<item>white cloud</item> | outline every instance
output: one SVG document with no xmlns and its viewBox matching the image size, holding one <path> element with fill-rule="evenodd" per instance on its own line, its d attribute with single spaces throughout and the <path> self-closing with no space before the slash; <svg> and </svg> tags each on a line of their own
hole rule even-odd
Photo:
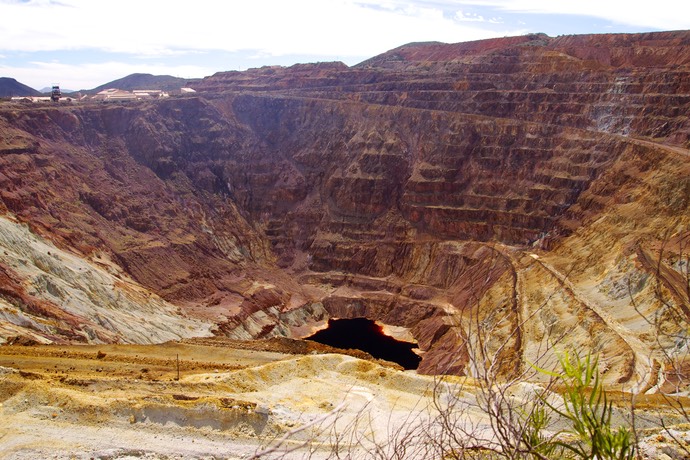
<svg viewBox="0 0 690 460">
<path fill-rule="evenodd" d="M 652 2 L 635 0 L 579 0 L 575 1 L 535 0 L 463 0 L 459 3 L 469 5 L 494 7 L 507 12 L 546 14 L 578 15 L 594 17 L 625 25 L 666 30 L 690 29 L 690 2 L 674 0 L 657 0 Z"/>
<path fill-rule="evenodd" d="M 411 41 L 432 40 L 455 42 L 490 37 L 498 34 L 480 27 L 461 24 L 444 15 L 439 5 L 444 2 L 394 1 L 382 2 L 347 0 L 256 0 L 249 2 L 219 2 L 212 0 L 198 0 L 194 2 L 122 0 L 118 1 L 64 0 L 59 3 L 41 0 L 39 4 L 0 3 L 0 17 L 9 18 L 0 29 L 0 50 L 31 51 L 93 48 L 106 51 L 148 55 L 158 55 L 175 50 L 256 50 L 273 55 L 298 54 L 332 56 L 370 56 Z M 499 35 L 509 35 L 519 31 L 504 30 Z"/>
<path fill-rule="evenodd" d="M 474 13 L 467 13 L 461 10 L 457 10 L 455 16 L 456 20 L 460 21 L 469 22 L 486 22 L 485 18 L 481 15 Z"/>
<path fill-rule="evenodd" d="M 5 19 L 0 30 L 0 52 L 91 49 L 151 56 L 157 56 L 185 50 L 252 50 L 269 55 L 353 56 L 368 57 L 411 41 L 435 41 L 455 42 L 522 33 L 522 30 L 497 30 L 488 26 L 502 21 L 486 13 L 471 13 L 470 6 L 492 7 L 498 11 L 546 14 L 586 15 L 631 25 L 669 30 L 690 28 L 690 1 L 660 0 L 653 2 L 637 2 L 633 0 L 581 0 L 575 1 L 531 0 L 263 0 L 221 2 L 214 0 L 197 0 L 190 2 L 179 0 L 118 0 L 33 0 L 25 2 L 0 1 L 0 17 Z"/>
<path fill-rule="evenodd" d="M 482 15 L 476 13 L 466 12 L 462 10 L 457 10 L 454 17 L 456 21 L 465 22 L 477 22 L 495 24 L 502 24 L 503 20 L 499 17 L 494 17 L 486 18 Z"/>
</svg>

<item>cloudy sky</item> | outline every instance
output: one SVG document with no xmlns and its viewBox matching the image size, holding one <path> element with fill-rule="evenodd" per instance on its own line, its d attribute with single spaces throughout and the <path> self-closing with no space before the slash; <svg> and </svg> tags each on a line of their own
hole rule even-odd
<svg viewBox="0 0 690 460">
<path fill-rule="evenodd" d="M 690 29 L 690 0 L 366 0 L 69 0 L 0 0 L 0 76 L 12 77 L 39 90 L 57 83 L 68 90 L 89 89 L 135 72 L 172 75 L 187 78 L 201 77 L 225 70 L 240 70 L 267 65 L 290 65 L 295 63 L 338 60 L 350 65 L 409 42 L 424 41 L 455 42 L 539 32 L 554 36 L 566 34 L 643 32 L 648 31 Z"/>
</svg>

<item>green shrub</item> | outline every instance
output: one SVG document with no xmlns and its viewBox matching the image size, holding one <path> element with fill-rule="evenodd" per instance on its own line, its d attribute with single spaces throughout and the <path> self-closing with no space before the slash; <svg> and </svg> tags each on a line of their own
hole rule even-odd
<svg viewBox="0 0 690 460">
<path fill-rule="evenodd" d="M 576 442 L 558 441 L 553 442 L 574 454 L 576 458 L 588 460 L 633 460 L 636 455 L 636 447 L 629 427 L 621 426 L 616 429 L 612 427 L 613 405 L 608 399 L 598 372 L 598 359 L 588 354 L 584 360 L 576 354 L 565 353 L 560 360 L 562 374 L 555 374 L 557 381 L 563 385 L 563 407 L 559 408 L 546 403 L 554 412 L 563 417 L 570 423 L 570 428 L 563 431 L 576 437 Z"/>
</svg>

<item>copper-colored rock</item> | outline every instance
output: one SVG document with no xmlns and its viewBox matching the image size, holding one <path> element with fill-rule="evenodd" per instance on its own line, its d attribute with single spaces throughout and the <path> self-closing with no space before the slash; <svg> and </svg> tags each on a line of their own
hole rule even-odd
<svg viewBox="0 0 690 460">
<path fill-rule="evenodd" d="M 506 375 L 518 376 L 557 333 L 561 344 L 600 350 L 612 381 L 628 382 L 646 371 L 642 359 L 658 353 L 659 345 L 638 336 L 655 332 L 640 327 L 630 308 L 633 301 L 651 313 L 656 307 L 651 285 L 652 263 L 664 238 L 681 241 L 688 223 L 690 32 L 666 32 L 653 34 L 549 37 L 536 35 L 450 45 L 435 43 L 406 45 L 351 68 L 335 62 L 219 73 L 196 84 L 196 96 L 122 106 L 85 104 L 59 108 L 0 106 L 0 211 L 30 225 L 33 232 L 86 259 L 103 252 L 139 286 L 181 307 L 180 314 L 216 323 L 215 333 L 238 337 L 307 336 L 328 317 L 369 317 L 410 330 L 424 354 L 420 372 L 468 373 L 479 362 L 476 334 L 491 335 L 482 345 Z M 20 292 L 21 277 L 8 272 L 7 292 L 24 309 L 49 318 L 60 305 L 38 303 Z M 687 300 L 678 290 L 678 258 L 665 260 L 664 273 L 677 304 Z M 647 276 L 627 301 L 617 286 L 624 277 Z M 80 327 L 66 314 L 62 327 Z M 72 341 L 68 332 L 53 335 Z"/>
</svg>

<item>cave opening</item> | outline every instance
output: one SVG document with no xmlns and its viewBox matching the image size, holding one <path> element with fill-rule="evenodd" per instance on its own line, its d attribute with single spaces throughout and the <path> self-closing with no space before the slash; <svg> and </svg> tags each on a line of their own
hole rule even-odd
<svg viewBox="0 0 690 460">
<path fill-rule="evenodd" d="M 327 328 L 319 331 L 305 339 L 342 349 L 358 349 L 368 353 L 374 357 L 400 364 L 405 370 L 417 369 L 422 358 L 412 350 L 418 348 L 416 344 L 397 340 L 385 334 L 382 327 L 374 321 L 364 318 L 355 318 L 353 319 L 329 319 Z"/>
</svg>

